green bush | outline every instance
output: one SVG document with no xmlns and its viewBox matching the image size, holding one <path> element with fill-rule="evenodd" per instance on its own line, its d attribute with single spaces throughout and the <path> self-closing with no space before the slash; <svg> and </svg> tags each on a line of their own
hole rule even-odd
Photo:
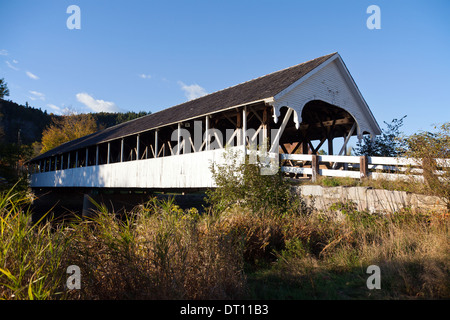
<svg viewBox="0 0 450 320">
<path fill-rule="evenodd" d="M 290 183 L 283 177 L 280 171 L 272 175 L 264 175 L 260 174 L 261 166 L 259 163 L 255 164 L 249 163 L 248 158 L 242 164 L 239 160 L 241 156 L 238 152 L 229 151 L 225 151 L 225 164 L 213 164 L 210 168 L 213 174 L 213 178 L 217 185 L 217 188 L 208 190 L 206 200 L 212 207 L 214 211 L 219 212 L 238 204 L 243 207 L 248 208 L 255 214 L 259 213 L 264 214 L 273 212 L 281 214 L 301 210 L 302 204 L 298 196 L 293 196 Z"/>
</svg>

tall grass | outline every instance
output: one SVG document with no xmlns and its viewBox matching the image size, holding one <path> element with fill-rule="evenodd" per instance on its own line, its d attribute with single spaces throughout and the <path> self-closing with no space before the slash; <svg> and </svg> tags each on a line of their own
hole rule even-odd
<svg viewBox="0 0 450 320">
<path fill-rule="evenodd" d="M 388 215 L 374 215 L 358 211 L 350 204 L 335 205 L 343 215 L 343 219 L 334 219 L 329 213 L 313 214 L 309 211 L 295 210 L 284 211 L 263 209 L 260 213 L 238 203 L 225 210 L 200 214 L 195 209 L 181 210 L 172 200 L 162 201 L 153 199 L 124 216 L 118 216 L 99 205 L 97 215 L 88 219 L 79 219 L 56 226 L 44 221 L 35 225 L 30 224 L 29 200 L 25 195 L 11 190 L 0 195 L 0 298 L 5 299 L 231 299 L 254 298 L 280 299 L 311 298 L 353 299 L 380 298 L 396 299 L 407 298 L 450 298 L 449 218 L 446 214 L 400 212 Z M 366 288 L 367 266 L 377 264 L 381 269 L 381 290 L 370 290 Z M 81 271 L 81 290 L 66 289 L 67 269 L 71 265 L 78 265 Z"/>
<path fill-rule="evenodd" d="M 60 284 L 63 274 L 60 267 L 61 257 L 67 244 L 67 239 L 61 234 L 53 232 L 49 223 L 38 227 L 30 225 L 30 215 L 29 208 L 30 200 L 28 196 L 22 193 L 14 193 L 13 189 L 1 193 L 0 198 L 0 230 L 1 234 L 0 249 L 0 299 L 47 299 L 53 296 L 64 295 Z"/>
</svg>

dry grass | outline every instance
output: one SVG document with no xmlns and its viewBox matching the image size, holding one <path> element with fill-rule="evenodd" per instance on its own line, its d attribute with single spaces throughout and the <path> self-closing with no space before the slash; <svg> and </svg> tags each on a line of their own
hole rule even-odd
<svg viewBox="0 0 450 320">
<path fill-rule="evenodd" d="M 114 215 L 99 206 L 99 214 L 91 220 L 80 220 L 55 227 L 48 224 L 30 226 L 24 198 L 10 193 L 0 196 L 1 237 L 0 266 L 0 298 L 7 299 L 239 299 L 245 298 L 288 299 L 330 298 L 335 299 L 365 299 L 369 298 L 400 299 L 409 298 L 450 299 L 449 219 L 447 215 L 432 213 L 422 214 L 407 212 L 379 216 L 357 211 L 347 205 L 343 211 L 344 219 L 336 220 L 325 214 L 312 214 L 268 212 L 260 213 L 237 205 L 219 214 L 212 212 L 200 215 L 194 208 L 184 212 L 171 202 L 153 200 L 128 215 L 128 220 Z M 365 269 L 372 264 L 380 265 L 382 290 L 367 290 Z M 81 270 L 81 290 L 66 290 L 66 269 L 70 265 L 78 265 Z"/>
</svg>

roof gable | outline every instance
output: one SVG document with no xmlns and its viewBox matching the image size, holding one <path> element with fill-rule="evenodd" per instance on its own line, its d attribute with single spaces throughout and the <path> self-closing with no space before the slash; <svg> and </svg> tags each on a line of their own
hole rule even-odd
<svg viewBox="0 0 450 320">
<path fill-rule="evenodd" d="M 358 138 L 362 138 L 363 132 L 368 132 L 373 135 L 377 135 L 381 133 L 379 126 L 362 95 L 359 90 L 339 54 L 335 54 L 329 59 L 313 70 L 297 80 L 274 96 L 273 106 L 275 122 L 280 113 L 280 108 L 285 107 L 291 108 L 295 111 L 294 120 L 298 129 L 301 119 L 303 107 L 309 102 L 315 100 L 320 100 L 343 109 L 350 113 L 356 121 L 358 128 Z"/>
</svg>

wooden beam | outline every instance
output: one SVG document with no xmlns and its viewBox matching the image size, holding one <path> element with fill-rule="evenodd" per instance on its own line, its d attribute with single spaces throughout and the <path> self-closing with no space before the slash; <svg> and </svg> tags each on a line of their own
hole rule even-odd
<svg viewBox="0 0 450 320">
<path fill-rule="evenodd" d="M 180 155 L 181 151 L 180 152 L 181 148 L 181 123 L 178 123 L 177 130 L 177 153 L 175 154 Z"/>
<path fill-rule="evenodd" d="M 208 114 L 205 119 L 205 133 L 206 145 L 205 149 L 207 152 L 210 148 L 209 133 L 210 120 Z"/>
<path fill-rule="evenodd" d="M 340 119 L 336 119 L 332 120 L 324 121 L 319 122 L 310 124 L 302 124 L 300 125 L 300 129 L 305 129 L 317 127 L 322 127 L 322 126 L 326 127 L 334 125 L 338 125 L 349 124 L 353 122 L 352 119 L 348 118 L 344 118 Z"/>
<path fill-rule="evenodd" d="M 338 155 L 342 155 L 346 149 L 347 145 L 348 142 L 354 131 L 356 127 L 356 122 L 354 122 L 349 132 L 344 141 L 344 143 Z M 337 166 L 338 164 L 339 163 L 335 162 L 332 167 L 334 170 Z"/>
<path fill-rule="evenodd" d="M 342 155 L 343 153 L 346 149 L 347 144 L 354 131 L 356 127 L 356 122 L 354 122 L 349 132 L 344 141 L 344 144 L 341 149 L 339 153 L 339 155 Z"/>
<path fill-rule="evenodd" d="M 155 143 L 154 141 L 155 147 L 155 156 L 153 157 L 157 158 L 159 154 L 158 149 L 158 129 L 156 129 L 155 132 Z"/>
<path fill-rule="evenodd" d="M 314 155 L 315 154 L 319 151 L 320 148 L 327 139 L 327 137 L 323 137 L 319 144 L 313 151 Z"/>
<path fill-rule="evenodd" d="M 96 145 L 96 154 L 95 165 L 98 166 L 99 164 L 99 145 Z"/>
<path fill-rule="evenodd" d="M 270 149 L 269 152 L 270 153 L 278 152 L 279 151 L 278 146 L 279 148 L 279 143 L 281 136 L 283 133 L 285 129 L 289 119 L 293 112 L 293 109 L 289 108 L 286 113 L 282 123 L 275 136 Z"/>
<path fill-rule="evenodd" d="M 328 155 L 333 155 L 333 141 L 332 137 L 331 140 L 329 136 L 328 139 Z"/>
<path fill-rule="evenodd" d="M 247 108 L 245 105 L 242 112 L 242 126 L 243 130 L 242 135 L 243 133 L 242 141 L 242 145 L 245 147 L 244 150 L 246 149 L 246 140 L 247 122 Z M 245 153 L 247 152 L 245 151 L 244 151 Z"/>
<path fill-rule="evenodd" d="M 137 134 L 136 145 L 136 160 L 139 160 L 140 158 L 140 134 Z"/>
<path fill-rule="evenodd" d="M 263 120 L 257 113 L 253 108 L 254 107 L 249 106 L 250 111 L 258 118 L 261 123 L 263 123 Z"/>
<path fill-rule="evenodd" d="M 120 158 L 120 162 L 123 162 L 124 158 L 124 138 L 121 138 L 121 143 Z"/>
<path fill-rule="evenodd" d="M 237 127 L 237 122 L 233 121 L 228 115 L 224 115 L 225 118 L 232 124 L 236 127 Z"/>
<path fill-rule="evenodd" d="M 111 151 L 110 142 L 108 142 L 107 145 L 107 164 L 111 163 L 110 162 L 110 158 L 111 154 L 110 156 Z"/>
</svg>

